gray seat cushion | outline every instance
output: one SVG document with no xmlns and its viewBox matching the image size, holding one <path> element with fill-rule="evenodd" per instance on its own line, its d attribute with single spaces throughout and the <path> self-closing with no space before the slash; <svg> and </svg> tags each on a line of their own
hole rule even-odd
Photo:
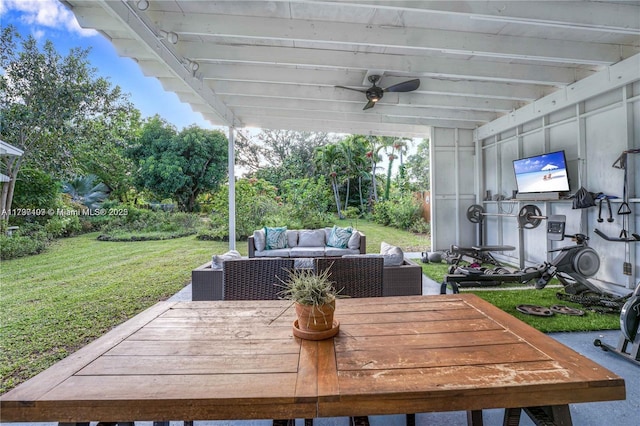
<svg viewBox="0 0 640 426">
<path fill-rule="evenodd" d="M 325 255 L 325 246 L 315 247 L 305 247 L 299 246 L 290 249 L 290 257 L 297 257 L 295 258 L 304 257 L 321 257 Z"/>
<path fill-rule="evenodd" d="M 341 249 L 343 248 L 326 247 L 325 250 L 325 256 L 331 257 L 334 256 L 355 255 L 360 253 L 358 249 L 351 249 L 347 248 Z"/>
<path fill-rule="evenodd" d="M 269 250 L 255 251 L 255 257 L 290 257 L 289 254 L 289 250 L 291 249 L 286 248 L 284 249 L 273 249 Z"/>
</svg>

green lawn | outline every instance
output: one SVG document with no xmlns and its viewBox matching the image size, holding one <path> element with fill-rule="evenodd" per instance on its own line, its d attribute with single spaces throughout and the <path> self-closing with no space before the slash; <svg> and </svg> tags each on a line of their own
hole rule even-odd
<svg viewBox="0 0 640 426">
<path fill-rule="evenodd" d="M 97 240 L 97 233 L 59 240 L 42 254 L 0 262 L 0 370 L 2 377 L 0 393 L 7 391 L 155 303 L 167 299 L 189 283 L 192 269 L 211 259 L 211 254 L 227 252 L 229 243 L 196 240 L 193 236 L 161 241 L 117 242 L 102 242 Z M 521 303 L 550 305 L 558 302 L 554 300 L 555 289 L 548 289 L 543 292 L 531 291 L 479 291 L 482 297 L 538 328 L 545 331 L 618 328 L 618 315 L 589 314 L 586 318 L 569 317 L 552 319 L 531 317 L 515 312 L 515 305 Z M 367 234 L 367 253 L 379 252 L 381 240 L 400 247 L 407 251 L 428 251 L 429 241 L 427 236 L 417 236 L 410 233 L 360 220 L 341 220 L 335 222 L 340 226 L 352 226 Z M 440 283 L 449 265 L 443 264 L 437 265 L 423 265 L 424 272 Z M 248 247 L 245 240 L 237 243 L 237 250 L 246 255 Z"/>
<path fill-rule="evenodd" d="M 103 242 L 97 240 L 97 232 L 57 241 L 42 254 L 0 262 L 0 371 L 2 378 L 0 393 L 7 391 L 155 303 L 170 297 L 190 282 L 191 270 L 211 259 L 212 254 L 228 251 L 228 242 L 197 241 L 193 236 L 161 241 Z M 407 250 L 422 249 L 428 238 L 360 220 L 340 220 L 335 222 L 340 226 L 353 226 L 367 234 L 367 252 L 379 252 L 381 241 L 400 246 Z M 238 241 L 237 248 L 242 254 L 247 255 L 247 241 Z"/>
<path fill-rule="evenodd" d="M 42 370 L 150 306 L 173 295 L 189 282 L 191 270 L 210 259 L 212 253 L 227 250 L 227 243 L 201 242 L 190 236 L 173 240 L 121 243 L 96 241 L 97 233 L 60 240 L 42 254 L 1 262 L 0 269 L 0 369 L 2 377 L 2 393 Z"/>
<path fill-rule="evenodd" d="M 504 283 L 499 286 L 475 290 L 469 289 L 461 289 L 461 292 L 472 292 L 480 297 L 537 329 L 544 332 L 575 331 L 581 331 L 619 329 L 619 314 L 605 314 L 597 313 L 584 309 L 578 304 L 559 300 L 555 294 L 563 289 L 557 286 L 559 282 L 554 278 L 544 290 L 537 290 L 531 285 L 526 285 L 515 283 Z M 515 308 L 521 304 L 525 304 L 549 307 L 553 305 L 564 305 L 584 310 L 585 316 L 572 316 L 557 314 L 551 317 L 539 317 L 521 313 Z M 422 264 L 423 273 L 438 283 L 442 283 L 450 265 L 444 263 L 436 264 Z"/>
</svg>

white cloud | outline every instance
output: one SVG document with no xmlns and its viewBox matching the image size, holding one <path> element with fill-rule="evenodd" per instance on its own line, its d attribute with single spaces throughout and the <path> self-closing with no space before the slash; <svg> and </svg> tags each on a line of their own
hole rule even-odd
<svg viewBox="0 0 640 426">
<path fill-rule="evenodd" d="M 38 26 L 56 29 L 64 29 L 78 34 L 84 36 L 91 36 L 96 34 L 95 30 L 81 28 L 72 12 L 70 11 L 57 0 L 0 0 L 0 13 L 4 14 L 8 11 L 17 11 L 22 13 L 21 18 L 25 23 L 36 27 Z M 43 29 L 33 28 L 34 34 L 42 34 Z"/>
</svg>

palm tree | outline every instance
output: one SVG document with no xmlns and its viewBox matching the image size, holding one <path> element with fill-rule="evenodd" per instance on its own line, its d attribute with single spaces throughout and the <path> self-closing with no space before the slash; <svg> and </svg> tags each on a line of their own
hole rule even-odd
<svg viewBox="0 0 640 426">
<path fill-rule="evenodd" d="M 341 154 L 337 144 L 330 144 L 325 146 L 316 148 L 315 153 L 314 160 L 318 169 L 326 173 L 329 177 L 333 192 L 338 215 L 340 219 L 344 219 L 340 203 L 338 183 L 338 170 L 340 170 L 340 166 Z"/>
<path fill-rule="evenodd" d="M 378 167 L 378 163 L 382 160 L 381 157 L 380 151 L 385 148 L 382 138 L 377 136 L 375 137 L 370 137 L 368 138 L 370 149 L 366 154 L 366 156 L 369 160 L 371 165 L 371 176 L 372 182 L 373 200 L 377 202 L 378 200 L 377 185 L 376 174 Z"/>
<path fill-rule="evenodd" d="M 63 184 L 63 192 L 69 194 L 73 201 L 80 203 L 92 210 L 99 208 L 103 201 L 108 197 L 110 190 L 104 183 L 100 182 L 96 184 L 97 176 L 91 174 L 83 177 L 79 176 L 70 181 Z"/>
<path fill-rule="evenodd" d="M 385 199 L 388 200 L 390 196 L 391 177 L 392 167 L 394 160 L 399 157 L 400 159 L 400 165 L 402 169 L 403 163 L 403 155 L 407 150 L 407 138 L 390 138 L 387 141 L 387 148 L 390 148 L 390 152 L 388 152 L 388 156 L 389 162 L 387 173 L 387 178 L 385 190 Z"/>
</svg>

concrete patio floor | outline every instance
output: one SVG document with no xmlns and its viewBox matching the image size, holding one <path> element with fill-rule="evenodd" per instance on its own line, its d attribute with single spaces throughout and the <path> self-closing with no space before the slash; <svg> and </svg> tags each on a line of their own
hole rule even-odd
<svg viewBox="0 0 640 426">
<path fill-rule="evenodd" d="M 594 338 L 614 346 L 617 344 L 621 331 L 612 330 L 607 331 L 564 333 L 549 333 L 551 337 L 615 373 L 625 379 L 627 396 L 626 400 L 620 401 L 574 404 L 570 406 L 574 426 L 600 426 L 608 424 L 619 426 L 640 426 L 640 368 L 632 363 L 601 350 L 593 345 Z M 445 413 L 417 413 L 416 418 L 416 426 L 451 426 L 466 425 L 466 412 L 447 412 Z M 271 426 L 271 420 L 260 420 L 258 421 L 195 421 L 194 426 Z M 369 416 L 371 426 L 405 426 L 405 415 L 394 415 L 392 416 Z M 483 410 L 484 426 L 502 425 L 504 411 L 500 409 Z M 349 426 L 349 420 L 346 416 L 338 418 L 322 418 L 314 420 L 314 426 Z M 440 284 L 423 276 L 423 295 L 440 294 Z M 188 285 L 168 300 L 191 300 L 191 285 Z M 56 426 L 56 423 L 10 423 L 14 425 L 35 426 Z M 535 424 L 523 413 L 520 423 L 521 426 L 532 426 Z M 153 422 L 136 422 L 136 426 L 153 426 Z M 304 421 L 300 419 L 296 421 L 296 426 L 304 426 Z M 182 426 L 182 422 L 172 422 L 170 426 Z"/>
</svg>

